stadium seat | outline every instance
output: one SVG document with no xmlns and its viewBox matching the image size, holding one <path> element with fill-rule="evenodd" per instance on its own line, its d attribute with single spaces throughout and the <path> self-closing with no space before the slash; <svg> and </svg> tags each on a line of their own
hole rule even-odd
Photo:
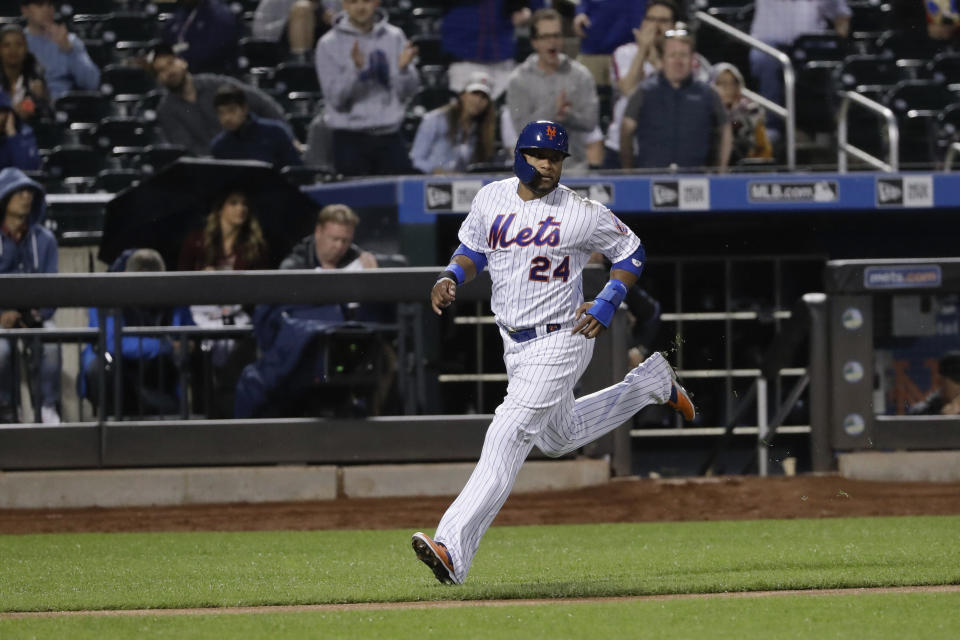
<svg viewBox="0 0 960 640">
<path fill-rule="evenodd" d="M 57 124 L 68 125 L 76 123 L 96 123 L 109 115 L 111 111 L 109 98 L 97 91 L 71 91 L 57 100 L 54 106 Z"/>
<path fill-rule="evenodd" d="M 315 65 L 311 62 L 285 62 L 276 66 L 271 76 L 271 82 L 276 93 L 305 92 L 320 94 L 321 90 Z"/>
<path fill-rule="evenodd" d="M 157 116 L 156 110 L 164 94 L 163 90 L 155 89 L 140 97 L 134 109 L 134 114 L 138 117 L 151 121 L 156 120 Z"/>
<path fill-rule="evenodd" d="M 452 101 L 457 99 L 457 94 L 446 87 L 439 87 L 437 88 L 425 88 L 416 93 L 409 101 L 407 109 L 422 117 L 425 113 L 429 111 L 445 105 Z"/>
<path fill-rule="evenodd" d="M 93 184 L 98 173 L 103 169 L 104 158 L 101 152 L 88 145 L 61 145 L 52 150 L 45 158 L 44 169 L 47 178 L 45 182 L 47 186 L 55 190 L 66 190 L 70 191 L 83 190 Z"/>
<path fill-rule="evenodd" d="M 306 143 L 310 125 L 316 114 L 308 113 L 301 113 L 299 114 L 291 114 L 287 116 L 287 120 L 293 131 L 296 139 L 302 143 Z"/>
<path fill-rule="evenodd" d="M 883 3 L 878 0 L 851 0 L 847 3 L 852 12 L 850 23 L 850 29 L 851 37 L 857 40 L 874 40 L 893 27 L 893 9 L 891 4 Z"/>
<path fill-rule="evenodd" d="M 864 87 L 884 87 L 888 90 L 901 81 L 911 79 L 909 71 L 906 67 L 899 65 L 893 57 L 880 55 L 858 54 L 846 57 L 841 65 L 837 68 L 835 79 L 837 89 L 850 90 L 857 90 Z"/>
<path fill-rule="evenodd" d="M 116 9 L 116 3 L 112 0 L 64 0 L 60 5 L 59 9 L 61 14 L 68 17 L 83 14 L 94 14 L 101 15 L 110 13 Z"/>
<path fill-rule="evenodd" d="M 140 118 L 112 116 L 104 119 L 98 124 L 93 136 L 97 147 L 101 149 L 108 150 L 114 147 L 144 147 L 153 142 L 154 131 L 152 123 Z"/>
<path fill-rule="evenodd" d="M 289 166 L 282 168 L 280 172 L 288 181 L 297 186 L 310 186 L 319 183 L 330 182 L 336 179 L 336 174 L 323 167 L 309 166 Z"/>
<path fill-rule="evenodd" d="M 52 120 L 44 118 L 35 120 L 31 123 L 34 133 L 38 149 L 41 150 L 49 150 L 63 143 L 63 130 Z"/>
<path fill-rule="evenodd" d="M 901 163 L 930 163 L 935 161 L 936 118 L 939 112 L 956 99 L 943 83 L 927 80 L 909 80 L 898 83 L 885 97 L 884 101 L 896 116 L 899 128 Z"/>
<path fill-rule="evenodd" d="M 412 44 L 416 45 L 418 49 L 418 66 L 429 65 L 447 65 L 449 57 L 443 48 L 440 36 L 424 35 L 418 35 L 411 39 Z"/>
<path fill-rule="evenodd" d="M 92 186 L 92 191 L 100 193 L 118 193 L 129 187 L 134 186 L 142 179 L 141 173 L 134 169 L 106 169 L 98 173 Z"/>
<path fill-rule="evenodd" d="M 415 7 L 410 13 L 414 34 L 422 36 L 439 36 L 441 32 L 441 24 L 445 10 L 437 7 Z"/>
<path fill-rule="evenodd" d="M 797 37 L 794 41 L 791 48 L 791 58 L 798 64 L 803 64 L 812 61 L 842 61 L 848 53 L 846 40 L 840 36 L 835 34 L 817 33 L 819 34 L 804 34 Z"/>
<path fill-rule="evenodd" d="M 181 157 L 189 155 L 188 149 L 184 146 L 172 144 L 154 144 L 146 147 L 141 156 L 141 170 L 145 173 L 154 173 L 161 170 Z"/>
<path fill-rule="evenodd" d="M 447 67 L 443 65 L 422 65 L 419 69 L 422 82 L 424 87 L 434 88 L 441 87 L 449 87 L 449 81 L 447 71 Z"/>
<path fill-rule="evenodd" d="M 156 82 L 143 67 L 113 64 L 104 68 L 101 73 L 101 90 L 105 95 L 112 96 L 125 95 L 123 94 L 143 95 L 156 89 Z"/>
<path fill-rule="evenodd" d="M 944 158 L 947 151 L 952 143 L 960 141 L 960 102 L 946 106 L 938 115 L 936 123 L 937 131 L 937 159 L 940 160 Z"/>
<path fill-rule="evenodd" d="M 242 38 L 239 43 L 239 57 L 237 62 L 239 69 L 245 71 L 250 69 L 266 67 L 272 68 L 277 66 L 281 61 L 282 57 L 279 43 L 273 40 L 253 38 Z"/>
<path fill-rule="evenodd" d="M 960 83 L 960 53 L 952 52 L 945 52 L 937 55 L 928 63 L 927 70 L 929 77 L 935 81 L 944 82 L 948 84 L 955 83 Z"/>
<path fill-rule="evenodd" d="M 102 39 L 96 38 L 83 38 L 83 42 L 88 54 L 93 62 L 101 69 L 114 62 L 112 47 L 107 45 Z"/>
<path fill-rule="evenodd" d="M 876 45 L 878 53 L 884 53 L 899 59 L 908 59 L 919 60 L 925 63 L 935 57 L 946 45 L 940 42 L 924 37 L 918 37 L 912 34 L 903 33 L 898 30 L 894 30 L 886 33 L 878 39 Z"/>
<path fill-rule="evenodd" d="M 158 23 L 152 16 L 145 16 L 143 11 L 117 11 L 106 16 L 102 22 L 100 29 L 100 36 L 105 42 L 113 44 L 124 41 L 147 42 L 154 40 L 159 36 Z"/>
</svg>

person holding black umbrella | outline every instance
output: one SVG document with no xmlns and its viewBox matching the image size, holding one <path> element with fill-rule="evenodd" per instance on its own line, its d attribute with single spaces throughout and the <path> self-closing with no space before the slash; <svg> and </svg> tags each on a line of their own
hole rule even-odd
<svg viewBox="0 0 960 640">
<path fill-rule="evenodd" d="M 186 237 L 179 259 L 180 271 L 203 270 L 258 270 L 270 268 L 269 249 L 261 227 L 245 193 L 237 190 L 227 190 L 215 201 L 202 229 L 195 230 Z M 244 366 L 255 359 L 255 346 L 252 339 L 228 339 L 206 340 L 202 343 L 202 350 L 210 354 L 212 369 L 212 393 L 206 410 L 209 417 L 228 417 L 232 415 L 236 383 Z M 195 305 L 190 309 L 195 323 L 199 326 L 249 326 L 251 321 L 250 313 L 240 305 Z"/>
</svg>

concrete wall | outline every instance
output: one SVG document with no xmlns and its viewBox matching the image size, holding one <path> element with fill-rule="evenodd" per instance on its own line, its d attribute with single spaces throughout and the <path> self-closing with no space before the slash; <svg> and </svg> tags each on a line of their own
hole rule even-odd
<svg viewBox="0 0 960 640">
<path fill-rule="evenodd" d="M 456 495 L 473 469 L 473 463 L 458 464 L 422 464 L 344 467 L 328 466 L 282 466 L 6 472 L 0 472 L 0 509 L 171 506 L 199 504 L 250 503 L 325 500 L 338 498 Z M 606 483 L 609 479 L 609 463 L 605 460 L 528 461 L 521 470 L 514 492 L 528 492 L 582 487 Z"/>
<path fill-rule="evenodd" d="M 839 473 L 844 477 L 859 480 L 896 482 L 903 481 L 950 482 L 960 482 L 960 451 L 895 451 L 891 452 L 862 452 L 842 454 L 838 456 Z"/>
</svg>

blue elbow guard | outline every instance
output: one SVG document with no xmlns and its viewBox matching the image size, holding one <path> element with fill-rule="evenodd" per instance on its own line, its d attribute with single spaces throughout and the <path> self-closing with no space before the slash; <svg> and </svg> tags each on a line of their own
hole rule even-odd
<svg viewBox="0 0 960 640">
<path fill-rule="evenodd" d="M 641 244 L 633 254 L 622 260 L 613 264 L 611 269 L 618 269 L 627 271 L 633 273 L 638 277 L 641 275 L 645 261 L 645 250 Z"/>
<path fill-rule="evenodd" d="M 472 250 L 461 243 L 452 256 L 462 255 L 474 262 L 476 269 L 476 273 L 479 275 L 488 263 L 485 254 L 478 252 Z"/>
<path fill-rule="evenodd" d="M 603 289 L 597 296 L 587 314 L 591 315 L 597 319 L 604 327 L 609 327 L 614 314 L 627 294 L 627 287 L 622 281 L 615 279 L 610 279 Z"/>
</svg>

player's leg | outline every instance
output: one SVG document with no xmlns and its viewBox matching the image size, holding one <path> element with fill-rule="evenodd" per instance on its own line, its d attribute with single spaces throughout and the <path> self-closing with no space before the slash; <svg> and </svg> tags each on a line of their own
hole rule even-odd
<svg viewBox="0 0 960 640">
<path fill-rule="evenodd" d="M 651 404 L 664 404 L 670 400 L 673 387 L 673 375 L 671 366 L 658 351 L 629 372 L 621 382 L 574 401 L 570 400 L 556 409 L 537 441 L 538 448 L 549 456 L 560 456 L 571 452 L 597 439 L 625 422 L 644 407 Z"/>
<path fill-rule="evenodd" d="M 563 336 L 566 332 L 558 332 L 524 345 L 507 344 L 505 359 L 510 382 L 504 402 L 498 407 L 487 431 L 480 459 L 470 478 L 458 497 L 448 509 L 438 526 L 435 538 L 446 546 L 453 560 L 457 581 L 462 582 L 466 577 L 481 539 L 510 493 L 517 474 L 543 427 L 559 405 L 572 396 L 573 386 L 585 367 L 592 352 L 592 343 L 582 338 L 570 348 Z"/>
</svg>

